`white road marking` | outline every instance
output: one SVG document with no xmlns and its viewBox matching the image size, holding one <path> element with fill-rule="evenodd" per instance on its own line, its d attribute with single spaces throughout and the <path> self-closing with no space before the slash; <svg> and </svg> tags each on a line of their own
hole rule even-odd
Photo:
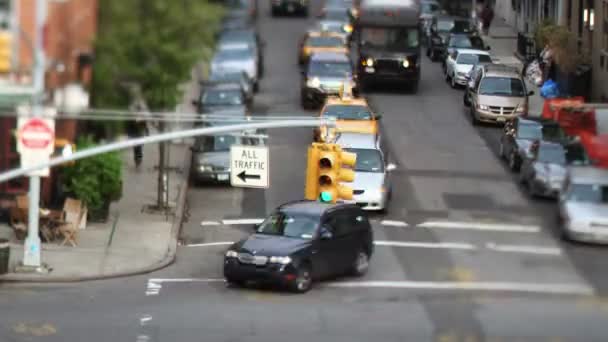
<svg viewBox="0 0 608 342">
<path fill-rule="evenodd" d="M 214 221 L 202 221 L 201 224 L 201 226 L 215 226 L 220 225 L 220 222 Z"/>
<path fill-rule="evenodd" d="M 201 247 L 220 246 L 231 245 L 235 242 L 227 241 L 223 241 L 225 242 L 219 242 L 203 243 L 195 244 L 183 245 L 186 247 Z"/>
<path fill-rule="evenodd" d="M 382 246 L 405 247 L 423 248 L 438 249 L 450 249 L 471 250 L 475 250 L 478 248 L 472 244 L 464 243 L 441 243 L 419 242 L 411 242 L 389 241 L 374 241 L 374 245 Z"/>
<path fill-rule="evenodd" d="M 532 233 L 536 233 L 540 232 L 540 227 L 535 225 L 504 224 L 498 223 L 488 223 L 445 221 L 428 221 L 416 225 L 417 227 L 424 228 L 435 228 L 458 229 L 484 230 L 489 231 L 519 232 Z"/>
<path fill-rule="evenodd" d="M 383 220 L 379 223 L 384 226 L 401 227 L 407 227 L 408 225 L 407 223 L 402 221 L 387 220 Z"/>
<path fill-rule="evenodd" d="M 391 288 L 412 289 L 435 290 L 456 290 L 479 291 L 492 291 L 515 292 L 529 293 L 550 294 L 575 295 L 594 295 L 594 291 L 591 287 L 580 284 L 550 284 L 528 283 L 506 282 L 429 282 L 407 281 L 362 281 L 358 282 L 332 282 L 324 284 L 330 287 L 353 288 Z"/>
<path fill-rule="evenodd" d="M 246 218 L 244 219 L 226 219 L 222 220 L 222 224 L 227 225 L 239 225 L 254 224 L 258 224 L 263 222 L 265 220 L 262 218 Z"/>
<path fill-rule="evenodd" d="M 544 255 L 550 255 L 557 256 L 562 255 L 561 249 L 556 247 L 537 246 L 531 245 L 501 245 L 490 242 L 486 244 L 486 248 L 495 251 L 501 252 L 518 253 L 522 253 Z"/>
<path fill-rule="evenodd" d="M 152 316 L 150 315 L 142 315 L 144 316 L 140 317 L 140 325 L 147 325 L 145 324 L 152 320 Z"/>
<path fill-rule="evenodd" d="M 149 282 L 158 283 L 178 283 L 199 282 L 205 282 L 209 283 L 214 282 L 224 282 L 225 280 L 221 278 L 153 278 L 148 280 Z"/>
</svg>

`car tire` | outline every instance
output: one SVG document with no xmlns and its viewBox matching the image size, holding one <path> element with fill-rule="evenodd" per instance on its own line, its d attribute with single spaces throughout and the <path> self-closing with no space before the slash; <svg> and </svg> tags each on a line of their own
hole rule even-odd
<svg viewBox="0 0 608 342">
<path fill-rule="evenodd" d="M 470 114 L 471 122 L 473 126 L 478 126 L 480 123 L 476 116 L 473 108 L 470 109 Z"/>
<path fill-rule="evenodd" d="M 229 278 L 226 278 L 226 281 L 229 286 L 233 287 L 237 287 L 241 288 L 246 286 L 246 281 L 233 279 Z"/>
<path fill-rule="evenodd" d="M 426 52 L 426 56 L 430 58 L 430 47 L 427 47 Z"/>
<path fill-rule="evenodd" d="M 357 254 L 357 255 L 353 263 L 351 270 L 352 275 L 359 277 L 360 277 L 366 274 L 369 268 L 369 254 L 363 249 L 361 249 Z"/>
<path fill-rule="evenodd" d="M 457 85 L 455 81 L 455 77 L 453 74 L 450 78 L 450 84 L 451 88 L 456 89 L 457 87 Z"/>
<path fill-rule="evenodd" d="M 502 139 L 499 144 L 499 158 L 503 160 L 506 160 L 505 150 L 504 145 L 502 141 Z"/>
<path fill-rule="evenodd" d="M 520 169 L 520 165 L 517 159 L 517 156 L 515 152 L 511 152 L 509 155 L 508 161 L 510 170 L 514 172 L 518 172 Z"/>
<path fill-rule="evenodd" d="M 467 95 L 467 93 L 466 90 L 463 96 L 463 102 L 464 106 L 469 107 L 470 105 L 470 100 L 469 102 Z"/>
<path fill-rule="evenodd" d="M 296 273 L 296 277 L 290 287 L 290 291 L 297 293 L 304 293 L 309 291 L 312 287 L 312 270 L 309 264 L 305 263 L 298 267 Z"/>
</svg>

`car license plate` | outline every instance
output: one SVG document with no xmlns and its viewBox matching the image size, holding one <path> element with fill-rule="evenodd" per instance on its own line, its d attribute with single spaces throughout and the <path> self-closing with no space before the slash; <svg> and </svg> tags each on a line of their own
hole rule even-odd
<svg viewBox="0 0 608 342">
<path fill-rule="evenodd" d="M 499 117 L 495 120 L 498 122 L 504 122 L 507 120 L 503 117 Z"/>
<path fill-rule="evenodd" d="M 217 180 L 220 181 L 227 181 L 229 178 L 228 174 L 218 174 L 217 176 Z"/>
<path fill-rule="evenodd" d="M 365 72 L 370 73 L 374 73 L 375 71 L 376 70 L 372 67 L 366 67 L 365 70 Z"/>
<path fill-rule="evenodd" d="M 289 4 L 287 7 L 288 12 L 293 12 L 294 10 L 295 9 L 293 4 Z"/>
</svg>

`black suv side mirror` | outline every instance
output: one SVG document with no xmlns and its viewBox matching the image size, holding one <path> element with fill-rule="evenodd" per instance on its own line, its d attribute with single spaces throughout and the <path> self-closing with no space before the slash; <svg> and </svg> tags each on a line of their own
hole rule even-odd
<svg viewBox="0 0 608 342">
<path fill-rule="evenodd" d="M 326 226 L 322 226 L 320 230 L 320 239 L 323 240 L 328 240 L 333 238 L 333 234 L 331 232 Z"/>
</svg>

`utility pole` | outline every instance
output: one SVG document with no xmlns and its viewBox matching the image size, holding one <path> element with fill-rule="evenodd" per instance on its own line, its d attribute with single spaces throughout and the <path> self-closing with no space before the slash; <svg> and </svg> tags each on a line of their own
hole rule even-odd
<svg viewBox="0 0 608 342">
<path fill-rule="evenodd" d="M 35 29 L 34 50 L 34 65 L 33 72 L 34 94 L 32 110 L 32 116 L 39 116 L 44 109 L 43 106 L 44 97 L 45 59 L 43 37 L 47 11 L 47 0 L 36 0 Z M 34 268 L 38 270 L 41 266 L 41 241 L 39 235 L 39 211 L 40 189 L 40 176 L 34 175 L 30 175 L 29 180 L 29 201 L 28 224 L 28 234 L 24 244 L 24 251 L 23 266 Z"/>
</svg>

